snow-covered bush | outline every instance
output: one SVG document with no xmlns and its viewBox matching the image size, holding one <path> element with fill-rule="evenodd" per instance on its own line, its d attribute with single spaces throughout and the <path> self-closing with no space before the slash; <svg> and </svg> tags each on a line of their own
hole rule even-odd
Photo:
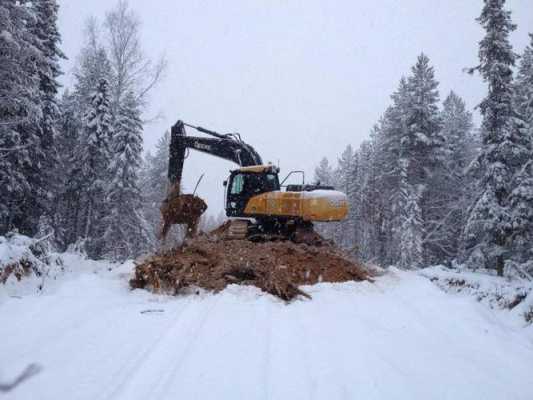
<svg viewBox="0 0 533 400">
<path fill-rule="evenodd" d="M 45 277 L 49 272 L 51 266 L 63 267 L 61 258 L 51 253 L 46 238 L 40 239 L 33 239 L 17 233 L 10 233 L 5 236 L 0 236 L 0 284 L 5 284 L 10 278 L 14 278 L 19 281 L 24 277 L 32 276 L 37 277 Z M 39 289 L 43 288 L 41 283 Z"/>
<path fill-rule="evenodd" d="M 466 294 L 473 297 L 478 301 L 487 305 L 491 308 L 510 310 L 523 318 L 529 323 L 533 323 L 533 283 L 527 279 L 513 278 L 510 277 L 504 278 L 489 275 L 485 273 L 470 272 L 456 268 L 452 269 L 441 266 L 426 268 L 419 273 L 423 276 L 426 277 L 446 292 L 450 292 Z"/>
</svg>

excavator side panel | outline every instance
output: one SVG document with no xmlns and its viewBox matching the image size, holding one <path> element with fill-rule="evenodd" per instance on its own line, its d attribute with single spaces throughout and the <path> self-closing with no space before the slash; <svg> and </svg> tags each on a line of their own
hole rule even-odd
<svg viewBox="0 0 533 400">
<path fill-rule="evenodd" d="M 269 192 L 254 196 L 248 201 L 244 211 L 244 215 L 260 215 L 298 218 L 307 221 L 325 222 L 330 221 L 340 221 L 344 219 L 348 212 L 348 206 L 345 195 L 339 192 L 331 191 L 303 192 Z"/>
<path fill-rule="evenodd" d="M 307 221 L 323 222 L 336 221 L 341 221 L 346 218 L 348 211 L 348 203 L 346 197 L 343 193 L 335 191 L 313 191 L 311 192 L 302 192 L 302 218 Z"/>
<path fill-rule="evenodd" d="M 300 200 L 300 193 L 294 192 L 277 192 L 269 192 L 254 196 L 249 200 L 245 208 L 244 213 L 248 215 L 286 216 L 293 217 L 300 217 L 302 213 L 301 208 L 302 204 Z"/>
</svg>

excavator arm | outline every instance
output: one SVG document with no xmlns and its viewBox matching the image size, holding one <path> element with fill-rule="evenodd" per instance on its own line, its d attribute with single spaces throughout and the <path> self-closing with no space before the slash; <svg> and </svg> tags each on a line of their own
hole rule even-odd
<svg viewBox="0 0 533 400">
<path fill-rule="evenodd" d="M 168 178 L 171 186 L 179 188 L 181 182 L 184 162 L 187 150 L 191 149 L 218 157 L 235 163 L 243 167 L 262 164 L 262 160 L 260 156 L 252 147 L 241 140 L 239 134 L 220 134 L 201 127 L 197 127 L 186 124 L 180 120 L 171 128 L 171 140 L 169 152 Z M 195 129 L 200 132 L 210 135 L 212 137 L 203 137 L 187 136 L 185 126 Z"/>
</svg>

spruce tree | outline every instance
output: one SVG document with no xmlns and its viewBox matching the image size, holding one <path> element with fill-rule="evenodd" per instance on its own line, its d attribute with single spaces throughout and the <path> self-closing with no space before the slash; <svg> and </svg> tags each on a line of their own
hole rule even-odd
<svg viewBox="0 0 533 400">
<path fill-rule="evenodd" d="M 65 250 L 70 244 L 75 243 L 82 234 L 80 230 L 82 210 L 82 194 L 85 182 L 81 173 L 80 164 L 76 157 L 83 151 L 81 146 L 82 122 L 82 117 L 80 113 L 80 105 L 75 96 L 66 90 L 60 101 L 61 114 L 58 123 L 58 130 L 61 134 L 57 136 L 56 145 L 59 156 L 58 170 L 63 172 L 57 175 L 60 180 L 59 185 L 59 191 L 56 201 L 56 213 L 54 218 L 56 227 L 56 240 L 61 250 Z"/>
<path fill-rule="evenodd" d="M 83 111 L 90 107 L 94 90 L 98 85 L 101 79 L 105 79 L 109 82 L 111 79 L 111 66 L 105 49 L 100 45 L 95 37 L 89 37 L 88 42 L 81 52 L 79 58 L 78 65 L 76 66 L 75 75 L 76 80 L 74 93 L 79 104 Z"/>
<path fill-rule="evenodd" d="M 326 157 L 323 157 L 319 164 L 315 169 L 314 175 L 314 179 L 315 183 L 322 185 L 335 185 L 335 172 L 333 168 Z M 337 223 L 326 223 L 322 224 L 318 223 L 316 226 L 318 232 L 325 237 L 329 239 L 334 239 L 337 231 Z"/>
<path fill-rule="evenodd" d="M 524 123 L 527 134 L 533 134 L 533 34 L 529 34 L 530 38 L 530 43 L 525 49 L 523 54 L 521 57 L 515 84 L 515 88 L 514 107 L 518 118 Z"/>
<path fill-rule="evenodd" d="M 458 180 L 461 180 L 465 176 L 465 171 L 472 160 L 475 143 L 472 133 L 473 124 L 472 113 L 467 110 L 464 100 L 453 91 L 451 91 L 443 102 L 443 109 L 441 113 L 442 127 L 442 135 L 445 141 L 445 161 L 447 172 Z"/>
<path fill-rule="evenodd" d="M 472 115 L 466 108 L 466 104 L 455 92 L 451 91 L 443 103 L 443 109 L 441 113 L 442 125 L 442 132 L 445 142 L 444 150 L 445 159 L 443 173 L 438 176 L 437 182 L 439 191 L 441 216 L 428 230 L 426 240 L 438 244 L 436 250 L 439 262 L 451 262 L 458 255 L 461 233 L 467 218 L 467 211 L 470 206 L 472 186 L 472 179 L 468 172 L 468 168 L 474 157 L 477 143 L 472 132 L 473 124 Z"/>
<path fill-rule="evenodd" d="M 378 141 L 376 137 L 378 134 L 379 129 L 376 125 L 371 134 L 371 140 L 362 143 L 359 150 L 359 160 L 357 174 L 357 181 L 355 185 L 356 191 L 359 195 L 358 208 L 355 213 L 358 242 L 356 244 L 358 247 L 358 256 L 364 261 L 382 262 L 383 252 L 381 237 L 384 227 L 383 223 L 384 215 L 383 199 L 378 190 L 377 179 L 378 173 L 376 160 L 377 158 L 376 149 Z"/>
<path fill-rule="evenodd" d="M 333 185 L 333 180 L 334 172 L 327 158 L 323 157 L 319 164 L 318 168 L 315 168 L 314 179 L 317 184 L 326 185 Z"/>
<path fill-rule="evenodd" d="M 513 179 L 513 187 L 510 197 L 512 228 L 512 243 L 511 250 L 514 260 L 522 263 L 533 258 L 533 248 L 532 244 L 533 236 L 533 113 L 533 35 L 530 34 L 531 42 L 526 48 L 521 58 L 514 88 L 515 88 L 513 103 L 515 114 L 514 124 L 518 134 L 528 140 L 529 156 Z"/>
<path fill-rule="evenodd" d="M 511 13 L 504 8 L 506 0 L 484 0 L 484 6 L 478 21 L 487 33 L 480 42 L 479 51 L 480 64 L 476 68 L 488 86 L 488 94 L 480 104 L 480 108 L 483 119 L 481 128 L 482 146 L 478 162 L 482 171 L 477 198 L 470 212 L 465 231 L 466 248 L 465 252 L 470 264 L 496 269 L 498 275 L 503 275 L 506 253 L 510 247 L 512 224 L 512 207 L 508 200 L 514 175 L 530 155 L 528 148 L 526 137 L 513 127 L 513 68 L 516 58 L 509 40 L 509 35 L 516 27 L 511 20 Z"/>
<path fill-rule="evenodd" d="M 400 255 L 407 245 L 402 240 L 402 231 L 406 215 L 407 196 L 411 190 L 405 190 L 409 184 L 407 180 L 408 154 L 405 139 L 407 132 L 406 118 L 407 114 L 408 88 L 407 80 L 403 77 L 396 92 L 391 96 L 393 103 L 386 111 L 383 118 L 381 129 L 382 139 L 381 148 L 382 153 L 380 167 L 381 171 L 380 186 L 384 191 L 384 195 L 389 202 L 385 212 L 386 218 L 384 222 L 387 246 L 385 248 L 385 259 L 387 264 L 396 263 L 400 259 L 406 259 Z"/>
<path fill-rule="evenodd" d="M 2 53 L 0 68 L 0 184 L 1 191 L 0 202 L 0 235 L 14 228 L 25 234 L 35 234 L 35 221 L 31 212 L 33 203 L 32 188 L 28 179 L 36 166 L 35 154 L 40 161 L 41 143 L 35 131 L 27 128 L 35 125 L 42 117 L 41 100 L 39 96 L 39 79 L 37 61 L 42 57 L 39 49 L 34 46 L 36 40 L 33 34 L 28 28 L 28 24 L 36 19 L 28 5 L 12 1 L 2 0 L 0 4 L 0 46 Z"/>
<path fill-rule="evenodd" d="M 423 52 L 418 58 L 407 81 L 408 90 L 405 119 L 406 131 L 402 141 L 402 162 L 407 162 L 406 169 L 408 185 L 404 189 L 409 193 L 406 198 L 406 204 L 410 210 L 407 214 L 407 218 L 417 242 L 423 246 L 423 257 L 418 264 L 419 266 L 422 261 L 427 264 L 439 261 L 440 249 L 440 244 L 426 238 L 426 233 L 443 218 L 443 211 L 441 202 L 442 192 L 442 170 L 444 159 L 444 140 L 441 130 L 441 122 L 438 107 L 439 96 L 438 89 L 438 83 L 428 57 Z M 405 242 L 402 246 L 410 246 L 410 242 Z M 410 215 L 410 212 L 420 213 L 420 215 Z M 412 253 L 416 250 L 408 250 Z"/>
<path fill-rule="evenodd" d="M 144 214 L 150 227 L 150 232 L 154 241 L 157 231 L 160 229 L 161 217 L 159 209 L 162 201 L 166 197 L 168 181 L 167 175 L 168 171 L 169 150 L 170 140 L 170 132 L 166 131 L 162 137 L 158 141 L 154 154 L 149 154 L 146 156 L 145 167 L 143 172 L 142 187 L 144 202 Z"/>
<path fill-rule="evenodd" d="M 422 212 L 420 208 L 420 193 L 414 185 L 409 184 L 409 180 L 407 174 L 408 166 L 404 157 L 401 161 L 402 167 L 400 175 L 401 207 L 401 223 L 399 232 L 397 232 L 399 243 L 399 256 L 398 265 L 403 268 L 417 268 L 421 267 L 424 259 L 423 248 L 423 225 Z"/>
<path fill-rule="evenodd" d="M 147 224 L 142 212 L 143 201 L 139 185 L 139 175 L 142 159 L 142 123 L 135 96 L 130 91 L 125 97 L 118 114 L 116 128 L 112 143 L 112 155 L 109 168 L 110 178 L 105 203 L 108 214 L 103 221 L 106 227 L 103 239 L 103 255 L 114 260 L 122 261 L 129 257 L 136 257 L 149 247 L 149 238 Z"/>
<path fill-rule="evenodd" d="M 55 219 L 60 222 L 61 228 L 58 234 L 60 247 L 65 248 L 79 241 L 86 242 L 88 221 L 87 215 L 90 197 L 103 201 L 102 189 L 108 182 L 106 171 L 109 160 L 109 143 L 111 136 L 110 88 L 108 82 L 110 75 L 110 67 L 106 52 L 100 44 L 97 37 L 97 30 L 94 21 L 90 19 L 85 32 L 86 36 L 85 43 L 78 58 L 74 73 L 75 81 L 73 93 L 65 93 L 61 101 L 61 116 L 58 123 L 61 134 L 56 141 L 59 157 L 58 167 L 62 172 L 62 177 Z M 101 125 L 106 134 L 98 133 L 88 126 L 90 120 L 101 121 L 97 126 Z M 102 106 L 95 105 L 95 94 L 98 90 L 105 93 Z M 100 195 L 90 196 L 89 192 L 95 193 L 95 182 L 99 182 Z M 90 172 L 92 165 L 101 165 L 94 176 Z M 105 80 L 105 89 L 101 87 Z M 90 247 L 90 240 L 86 244 Z"/>
<path fill-rule="evenodd" d="M 356 156 L 353 151 L 352 146 L 348 145 L 343 152 L 338 160 L 337 167 L 335 173 L 336 180 L 335 184 L 335 188 L 345 193 L 348 198 L 352 198 L 355 200 L 353 191 L 354 189 L 352 183 L 355 179 L 356 169 L 357 169 Z M 352 201 L 348 216 L 342 221 L 336 224 L 335 241 L 341 246 L 345 248 L 349 248 L 353 246 L 355 241 L 354 220 L 354 212 L 355 208 Z"/>
<path fill-rule="evenodd" d="M 36 45 L 42 55 L 38 60 L 39 88 L 42 111 L 42 117 L 36 128 L 40 140 L 42 160 L 39 160 L 38 165 L 30 178 L 32 187 L 35 192 L 35 201 L 41 215 L 53 229 L 60 229 L 60 226 L 53 223 L 53 219 L 57 214 L 57 195 L 60 190 L 60 175 L 64 172 L 58 168 L 60 163 L 56 141 L 57 137 L 56 128 L 60 114 L 57 97 L 60 85 L 58 79 L 62 72 L 59 63 L 60 59 L 66 58 L 60 49 L 61 39 L 57 25 L 58 15 L 58 5 L 56 0 L 39 0 L 31 3 L 35 14 L 35 19 L 31 27 L 34 36 L 37 40 Z"/>
<path fill-rule="evenodd" d="M 102 257 L 102 244 L 101 239 L 105 229 L 102 219 L 105 215 L 104 198 L 109 178 L 108 170 L 111 157 L 110 150 L 110 145 L 113 132 L 111 123 L 112 119 L 110 104 L 110 94 L 107 79 L 101 79 L 93 95 L 91 105 L 84 119 L 82 137 L 77 152 L 77 161 L 75 173 L 83 182 L 82 190 L 82 212 L 80 232 L 82 237 L 86 240 L 86 248 L 88 255 L 94 258 Z"/>
</svg>

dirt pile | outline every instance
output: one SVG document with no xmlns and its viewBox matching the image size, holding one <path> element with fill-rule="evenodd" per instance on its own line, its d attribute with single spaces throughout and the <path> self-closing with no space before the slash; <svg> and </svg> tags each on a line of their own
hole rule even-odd
<svg viewBox="0 0 533 400">
<path fill-rule="evenodd" d="M 185 245 L 162 254 L 155 255 L 136 266 L 135 276 L 130 282 L 131 288 L 145 288 L 158 292 L 178 294 L 190 288 L 198 287 L 216 292 L 220 291 L 231 283 L 253 285 L 286 301 L 290 300 L 299 295 L 311 298 L 298 286 L 315 284 L 319 282 L 337 282 L 371 280 L 367 271 L 360 265 L 351 261 L 337 249 L 330 245 L 316 247 L 284 241 L 276 242 L 253 243 L 247 240 L 222 240 L 222 228 L 210 234 L 188 240 Z"/>
</svg>

